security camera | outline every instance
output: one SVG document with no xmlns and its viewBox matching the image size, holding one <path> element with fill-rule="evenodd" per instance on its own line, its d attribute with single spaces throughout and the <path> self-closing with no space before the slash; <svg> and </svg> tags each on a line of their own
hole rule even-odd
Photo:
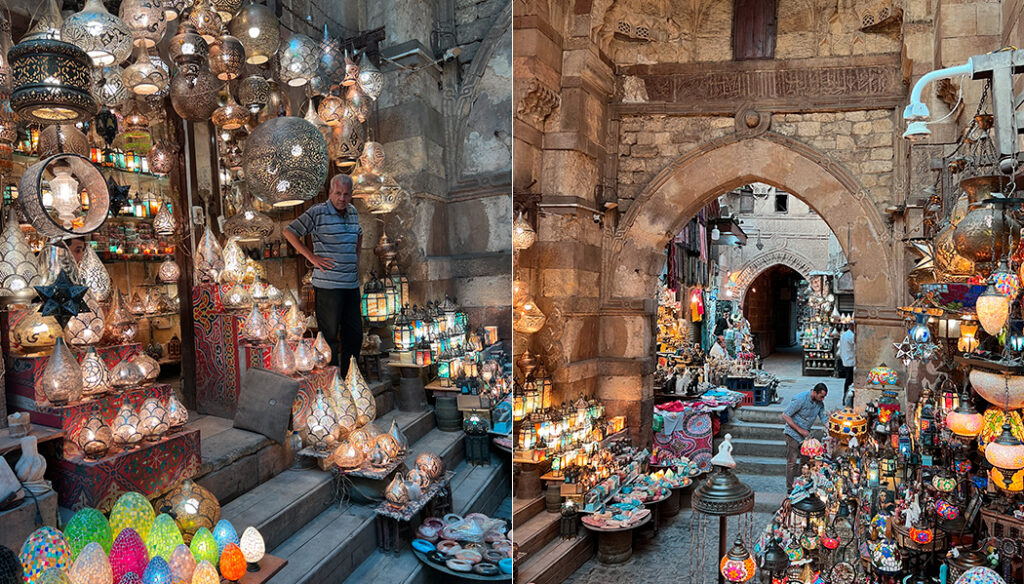
<svg viewBox="0 0 1024 584">
<path fill-rule="evenodd" d="M 595 224 L 600 223 L 602 218 L 600 214 L 598 213 L 594 213 L 593 216 L 593 220 Z"/>
</svg>

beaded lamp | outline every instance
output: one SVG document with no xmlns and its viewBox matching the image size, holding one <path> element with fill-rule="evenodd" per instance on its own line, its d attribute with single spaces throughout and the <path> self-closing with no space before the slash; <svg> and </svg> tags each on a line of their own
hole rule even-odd
<svg viewBox="0 0 1024 584">
<path fill-rule="evenodd" d="M 147 549 L 139 533 L 130 527 L 124 527 L 116 537 L 110 551 L 109 558 L 115 582 L 121 582 L 125 574 L 132 572 L 137 575 L 144 573 L 149 560 Z M 139 493 L 133 493 L 140 497 Z"/>
</svg>

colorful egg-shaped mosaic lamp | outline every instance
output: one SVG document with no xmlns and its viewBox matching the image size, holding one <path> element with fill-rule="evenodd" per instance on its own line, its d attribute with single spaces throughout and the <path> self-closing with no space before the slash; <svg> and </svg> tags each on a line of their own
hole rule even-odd
<svg viewBox="0 0 1024 584">
<path fill-rule="evenodd" d="M 227 580 L 233 582 L 238 581 L 246 572 L 246 564 L 245 557 L 237 544 L 233 543 L 228 543 L 221 554 L 220 559 L 220 567 L 221 575 Z"/>
<path fill-rule="evenodd" d="M 220 584 L 220 577 L 215 567 L 208 560 L 202 560 L 197 566 L 192 579 L 192 584 Z"/>
<path fill-rule="evenodd" d="M 70 578 L 74 583 L 105 584 L 113 584 L 112 568 L 108 559 L 106 550 L 97 542 L 91 542 L 82 549 L 75 560 L 70 572 Z"/>
<path fill-rule="evenodd" d="M 88 544 L 94 542 L 99 544 L 105 553 L 109 553 L 113 541 L 113 537 L 110 524 L 104 514 L 96 509 L 87 507 L 78 511 L 68 522 L 64 529 L 64 534 L 70 548 L 73 558 L 77 560 L 78 556 Z"/>
<path fill-rule="evenodd" d="M 249 526 L 244 531 L 241 537 L 239 546 L 249 566 L 249 571 L 257 571 L 259 566 L 256 566 L 265 554 L 265 543 L 263 538 L 259 531 L 253 526 Z"/>
<path fill-rule="evenodd" d="M 155 512 L 149 500 L 139 492 L 129 492 L 122 495 L 115 504 L 110 513 L 110 522 L 112 533 L 115 539 L 123 529 L 130 527 L 144 540 L 148 535 L 150 529 L 155 519 Z"/>
<path fill-rule="evenodd" d="M 24 573 L 26 584 L 37 584 L 45 570 L 55 567 L 66 570 L 72 566 L 72 558 L 70 548 L 64 536 L 57 530 L 49 526 L 45 526 L 33 531 L 23 544 L 19 557 Z"/>
<path fill-rule="evenodd" d="M 168 562 L 171 569 L 173 578 L 178 581 L 191 582 L 196 568 L 196 562 L 189 547 L 185 544 L 181 544 L 174 549 Z"/>
<path fill-rule="evenodd" d="M 143 584 L 172 584 L 172 572 L 168 563 L 162 557 L 156 556 L 150 561 L 142 576 L 142 580 Z"/>
<path fill-rule="evenodd" d="M 180 530 L 172 517 L 165 513 L 161 513 L 154 521 L 146 539 L 146 545 L 150 558 L 160 557 L 165 560 L 169 560 L 174 550 L 184 543 Z"/>
<path fill-rule="evenodd" d="M 212 532 L 215 542 L 216 540 L 218 554 L 222 554 L 227 545 L 232 543 L 237 545 L 240 541 L 236 531 L 231 523 L 226 519 L 221 519 L 216 525 Z"/>
<path fill-rule="evenodd" d="M 132 527 L 125 527 L 117 535 L 110 551 L 109 558 L 115 582 L 121 582 L 123 577 L 129 572 L 133 572 L 137 575 L 144 573 L 149 559 L 145 544 L 139 534 Z"/>
<path fill-rule="evenodd" d="M 205 561 L 215 566 L 219 561 L 219 554 L 216 541 L 210 531 L 204 527 L 200 527 L 192 539 L 190 546 L 193 556 L 197 563 L 201 563 Z"/>
</svg>

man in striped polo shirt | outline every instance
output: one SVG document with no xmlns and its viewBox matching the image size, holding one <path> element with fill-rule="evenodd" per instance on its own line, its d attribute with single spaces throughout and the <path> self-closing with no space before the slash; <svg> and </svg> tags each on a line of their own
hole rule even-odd
<svg viewBox="0 0 1024 584">
<path fill-rule="evenodd" d="M 353 186 L 352 179 L 347 175 L 340 174 L 333 177 L 327 201 L 312 206 L 283 230 L 283 235 L 292 246 L 314 266 L 312 281 L 315 293 L 315 311 L 319 329 L 325 336 L 343 376 L 347 374 L 350 358 L 359 354 L 362 343 L 362 320 L 360 306 L 358 259 L 362 238 L 362 231 L 356 209 L 351 203 Z M 301 240 L 310 234 L 313 244 L 312 252 Z"/>
</svg>

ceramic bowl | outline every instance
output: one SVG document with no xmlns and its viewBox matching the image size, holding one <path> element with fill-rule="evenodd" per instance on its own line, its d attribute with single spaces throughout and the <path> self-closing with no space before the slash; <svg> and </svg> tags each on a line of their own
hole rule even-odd
<svg viewBox="0 0 1024 584">
<path fill-rule="evenodd" d="M 464 519 L 471 520 L 475 521 L 479 523 L 490 521 L 490 517 L 484 514 L 478 513 L 473 513 L 466 515 Z"/>
<path fill-rule="evenodd" d="M 492 543 L 492 548 L 497 551 L 502 552 L 506 554 L 512 550 L 512 542 L 506 539 Z"/>
<path fill-rule="evenodd" d="M 473 571 L 476 573 L 487 576 L 493 576 L 499 574 L 499 568 L 494 564 L 487 562 L 483 562 L 477 564 L 473 566 Z"/>
<path fill-rule="evenodd" d="M 436 544 L 436 549 L 441 552 L 447 554 L 451 554 L 462 549 L 458 542 L 450 540 L 444 540 Z"/>
<path fill-rule="evenodd" d="M 486 561 L 493 564 L 497 564 L 503 559 L 507 556 L 507 554 L 497 550 L 493 549 L 491 550 L 483 551 L 483 556 Z"/>
<path fill-rule="evenodd" d="M 416 536 L 421 539 L 434 543 L 438 541 L 439 537 L 438 530 L 432 526 L 424 525 L 420 525 L 416 531 Z"/>
<path fill-rule="evenodd" d="M 438 564 L 445 564 L 448 559 L 446 555 L 436 550 L 427 553 L 427 558 L 431 561 Z"/>
<path fill-rule="evenodd" d="M 449 525 L 460 521 L 464 518 L 457 514 L 453 513 L 449 513 L 443 517 L 445 523 Z"/>
<path fill-rule="evenodd" d="M 422 526 L 427 526 L 433 529 L 438 532 L 445 527 L 445 523 L 442 519 L 435 517 L 429 517 L 423 521 Z"/>
<path fill-rule="evenodd" d="M 506 574 L 511 574 L 513 571 L 513 560 L 510 558 L 506 558 L 499 561 L 499 567 L 502 572 Z"/>
<path fill-rule="evenodd" d="M 463 549 L 453 553 L 456 559 L 463 560 L 475 564 L 481 562 L 483 558 L 482 553 L 476 550 L 468 549 Z"/>
<path fill-rule="evenodd" d="M 484 543 L 478 542 L 467 542 L 462 545 L 463 549 L 476 550 L 482 552 L 488 547 Z"/>
<path fill-rule="evenodd" d="M 450 569 L 454 571 L 463 572 L 468 572 L 472 571 L 472 564 L 466 561 L 457 559 L 451 559 L 446 562 L 446 566 Z"/>
<path fill-rule="evenodd" d="M 436 548 L 433 543 L 423 539 L 414 539 L 411 543 L 412 547 L 417 550 L 423 553 L 428 553 L 435 550 Z"/>
</svg>

